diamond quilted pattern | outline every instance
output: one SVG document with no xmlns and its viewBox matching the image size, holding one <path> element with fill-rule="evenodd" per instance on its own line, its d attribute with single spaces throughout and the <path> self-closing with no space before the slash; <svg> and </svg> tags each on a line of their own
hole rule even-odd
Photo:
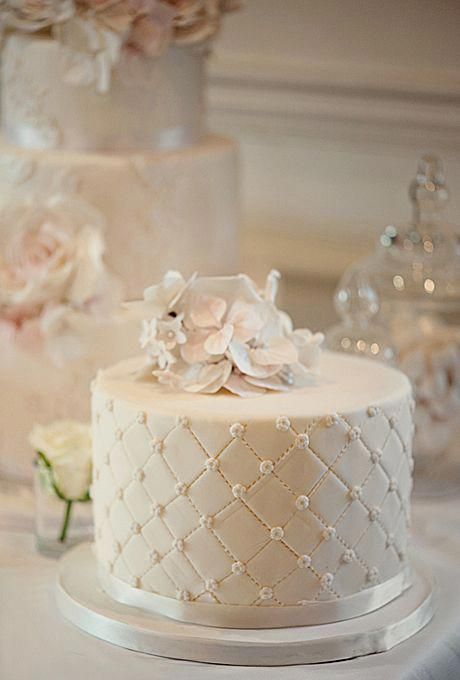
<svg viewBox="0 0 460 680">
<path fill-rule="evenodd" d="M 328 469 L 326 464 L 310 451 L 293 448 L 277 467 L 277 474 L 280 480 L 293 490 L 296 494 L 304 494 L 308 495 L 318 482 L 324 476 Z M 308 480 L 308 488 L 305 488 L 305 480 Z"/>
<path fill-rule="evenodd" d="M 219 458 L 220 464 L 220 469 L 222 473 L 232 486 L 238 483 L 240 483 L 248 487 L 258 478 L 259 474 L 260 461 L 256 455 L 250 447 L 239 439 L 234 439 L 225 449 L 221 454 Z"/>
<path fill-rule="evenodd" d="M 98 557 L 115 576 L 135 586 L 171 597 L 177 596 L 219 604 L 290 605 L 305 601 L 339 598 L 369 587 L 369 572 L 383 581 L 399 571 L 407 545 L 407 523 L 411 483 L 410 464 L 410 437 L 411 423 L 409 399 L 384 411 L 376 406 L 347 416 L 333 415 L 313 420 L 282 418 L 273 423 L 247 423 L 232 429 L 232 422 L 163 417 L 137 411 L 133 405 L 95 393 L 93 405 L 96 540 Z"/>
<path fill-rule="evenodd" d="M 346 485 L 334 475 L 329 472 L 327 472 L 320 483 L 310 495 L 310 503 L 311 511 L 315 513 L 319 516 L 328 520 L 323 523 L 330 525 L 334 525 L 349 505 L 350 501 L 349 491 Z"/>
<path fill-rule="evenodd" d="M 225 481 L 220 473 L 214 470 L 208 470 L 190 487 L 188 493 L 198 511 L 203 515 L 214 515 L 234 501 L 230 486 Z"/>
<path fill-rule="evenodd" d="M 283 526 L 290 518 L 295 510 L 294 501 L 295 495 L 273 475 L 261 481 L 259 485 L 253 489 L 252 493 L 247 497 L 247 504 L 261 521 L 270 527 L 277 526 Z M 273 498 L 277 498 L 275 503 Z"/>
<path fill-rule="evenodd" d="M 292 568 L 296 563 L 296 557 L 281 541 L 269 541 L 250 561 L 248 567 L 252 576 L 259 582 L 263 583 L 267 586 L 273 586 L 286 574 L 286 563 L 292 562 Z"/>
<path fill-rule="evenodd" d="M 163 457 L 176 479 L 189 485 L 202 471 L 206 460 L 206 455 L 195 438 L 186 428 L 178 427 L 168 434 L 164 441 Z"/>
<path fill-rule="evenodd" d="M 216 534 L 224 544 L 229 547 L 229 552 L 233 555 L 238 555 L 239 560 L 246 562 L 261 548 L 267 543 L 268 539 L 267 530 L 249 510 L 242 505 L 236 507 L 234 511 L 228 514 L 227 518 L 216 527 Z M 239 532 L 239 528 L 244 526 L 244 532 Z"/>
</svg>

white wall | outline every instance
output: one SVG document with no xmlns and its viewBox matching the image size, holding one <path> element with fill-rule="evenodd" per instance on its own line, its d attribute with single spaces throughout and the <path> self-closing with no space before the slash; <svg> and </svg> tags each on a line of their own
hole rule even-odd
<svg viewBox="0 0 460 680">
<path fill-rule="evenodd" d="M 418 156 L 427 151 L 440 153 L 445 162 L 447 178 L 453 195 L 448 217 L 460 224 L 460 2 L 456 0 L 384 0 L 282 0 L 246 0 L 244 10 L 227 17 L 210 63 L 210 116 L 212 128 L 234 136 L 241 143 L 244 266 L 259 275 L 270 266 L 278 266 L 288 281 L 287 302 L 297 318 L 329 324 L 333 316 L 329 300 L 336 280 L 347 263 L 370 248 L 379 230 L 389 222 L 406 220 L 410 214 L 406 188 L 414 173 Z"/>
</svg>

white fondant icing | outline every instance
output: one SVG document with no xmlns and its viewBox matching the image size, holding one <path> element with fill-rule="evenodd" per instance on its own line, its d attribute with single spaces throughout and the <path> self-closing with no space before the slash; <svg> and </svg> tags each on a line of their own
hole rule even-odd
<svg viewBox="0 0 460 680">
<path fill-rule="evenodd" d="M 2 103 L 3 125 L 6 137 L 11 142 L 27 148 L 49 149 L 53 148 L 108 151 L 142 149 L 171 149 L 197 143 L 203 135 L 204 90 L 204 64 L 203 51 L 199 49 L 170 48 L 164 55 L 155 59 L 123 59 L 113 72 L 110 90 L 106 93 L 98 93 L 92 83 L 77 85 L 66 82 L 65 72 L 68 59 L 56 40 L 35 35 L 18 34 L 8 37 L 3 48 L 2 69 Z"/>
<path fill-rule="evenodd" d="M 93 412 L 103 414 L 99 422 L 94 421 L 94 457 L 101 474 L 94 500 L 96 524 L 101 530 L 96 553 L 103 564 L 114 557 L 111 547 L 114 540 L 121 542 L 121 555 L 114 560 L 113 576 L 121 581 L 129 581 L 126 564 L 135 576 L 144 571 L 152 550 L 159 552 L 155 567 L 142 577 L 141 589 L 171 599 L 186 592 L 192 606 L 203 594 L 204 583 L 213 578 L 219 587 L 213 606 L 231 605 L 284 607 L 323 600 L 347 598 L 373 586 L 372 578 L 384 584 L 402 572 L 407 542 L 407 524 L 410 490 L 410 384 L 402 374 L 378 363 L 325 352 L 317 383 L 308 389 L 244 399 L 224 393 L 214 395 L 171 393 L 150 380 L 137 380 L 132 376 L 141 359 L 124 362 L 98 375 L 93 395 Z M 101 468 L 99 462 L 105 450 L 113 448 L 117 427 L 130 432 L 122 438 L 127 457 L 118 461 L 115 448 L 108 468 Z M 117 521 L 107 522 L 101 509 L 116 502 L 113 478 L 124 475 L 124 501 L 116 501 Z M 145 479 L 139 489 L 125 465 L 128 460 L 144 460 Z M 392 415 L 397 415 L 396 436 L 381 438 Z M 130 541 L 132 520 L 141 524 L 142 541 Z M 232 424 L 245 422 L 244 437 L 235 439 L 230 431 Z M 295 444 L 298 434 L 309 432 L 309 447 L 300 450 Z M 149 449 L 152 436 L 164 443 L 161 457 Z M 283 413 L 290 426 L 274 434 L 273 426 Z M 102 409 L 107 399 L 114 400 L 113 415 Z M 398 493 L 387 494 L 392 478 L 398 481 Z M 369 452 L 381 449 L 382 456 L 373 464 Z M 330 413 L 340 414 L 329 429 L 326 419 Z M 187 486 L 187 496 L 177 495 L 177 484 Z M 188 428 L 181 427 L 176 415 L 188 418 Z M 378 407 L 372 419 L 368 418 L 368 404 Z M 347 432 L 359 427 L 359 437 L 349 439 Z M 137 422 L 139 410 L 146 413 L 146 423 Z M 272 472 L 266 475 L 264 462 L 273 462 Z M 136 505 L 127 502 L 135 494 Z M 142 496 L 144 486 L 150 495 Z"/>
</svg>

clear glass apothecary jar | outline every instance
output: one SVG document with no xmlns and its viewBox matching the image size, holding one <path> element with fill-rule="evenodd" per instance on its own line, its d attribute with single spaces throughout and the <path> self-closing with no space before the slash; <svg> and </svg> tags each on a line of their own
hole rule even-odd
<svg viewBox="0 0 460 680">
<path fill-rule="evenodd" d="M 409 186 L 409 195 L 412 205 L 412 221 L 405 226 L 389 225 L 384 229 L 372 254 L 354 265 L 344 274 L 335 295 L 335 304 L 342 321 L 326 333 L 327 344 L 332 349 L 370 356 L 396 365 L 406 373 L 412 381 L 416 403 L 414 449 L 418 487 L 424 493 L 438 493 L 460 488 L 460 241 L 458 231 L 446 222 L 444 216 L 449 197 L 441 161 L 433 156 L 424 156 L 419 163 L 416 176 Z"/>
</svg>

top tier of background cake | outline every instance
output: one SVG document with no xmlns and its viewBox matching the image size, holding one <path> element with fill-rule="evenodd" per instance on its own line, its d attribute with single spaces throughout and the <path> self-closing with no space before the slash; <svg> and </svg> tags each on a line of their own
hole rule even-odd
<svg viewBox="0 0 460 680">
<path fill-rule="evenodd" d="M 199 143 L 204 135 L 204 63 L 211 39 L 218 30 L 223 13 L 230 7 L 226 1 L 129 0 L 51 0 L 46 2 L 5 3 L 9 9 L 3 11 L 2 21 L 6 36 L 3 53 L 2 73 L 3 91 L 2 102 L 3 136 L 5 141 L 29 149 L 63 149 L 85 151 L 173 150 Z"/>
</svg>

